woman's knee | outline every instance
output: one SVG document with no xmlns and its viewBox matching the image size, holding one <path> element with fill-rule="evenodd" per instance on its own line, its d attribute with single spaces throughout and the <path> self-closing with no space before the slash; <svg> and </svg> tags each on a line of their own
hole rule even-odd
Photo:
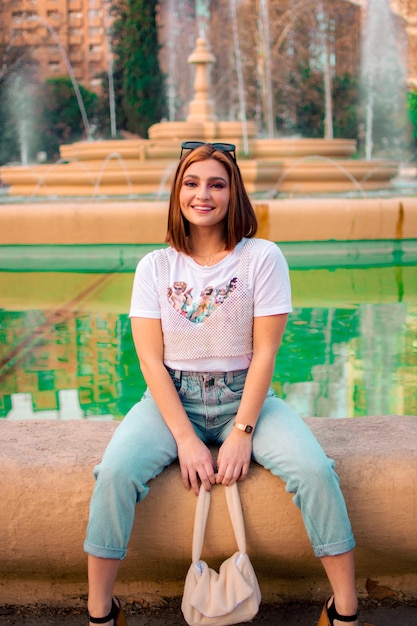
<svg viewBox="0 0 417 626">
<path fill-rule="evenodd" d="M 288 476 L 287 485 L 287 491 L 293 493 L 300 490 L 305 492 L 308 491 L 312 493 L 339 487 L 339 478 L 335 470 L 335 465 L 334 461 L 323 453 L 310 458 L 303 458 Z"/>
<path fill-rule="evenodd" d="M 106 462 L 104 460 L 94 468 L 94 475 L 95 479 L 109 484 L 118 482 L 124 484 L 128 480 L 132 480 L 132 474 L 126 466 L 125 464 L 122 464 Z"/>
</svg>

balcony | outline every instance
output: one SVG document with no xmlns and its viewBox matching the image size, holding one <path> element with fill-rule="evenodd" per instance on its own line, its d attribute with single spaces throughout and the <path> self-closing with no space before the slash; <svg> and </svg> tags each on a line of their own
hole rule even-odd
<svg viewBox="0 0 417 626">
<path fill-rule="evenodd" d="M 63 71 L 63 66 L 58 62 L 48 62 L 47 69 L 48 75 L 51 76 L 58 76 L 62 74 L 64 70 Z"/>
<path fill-rule="evenodd" d="M 102 28 L 103 26 L 103 21 L 102 17 L 98 16 L 94 16 L 96 17 L 89 18 L 88 24 L 89 22 L 89 27 L 93 27 Z"/>
<path fill-rule="evenodd" d="M 37 11 L 37 0 L 21 0 L 21 2 L 19 2 L 19 10 L 23 12 L 29 12 Z"/>
<path fill-rule="evenodd" d="M 99 63 L 103 61 L 104 56 L 103 51 L 90 51 L 88 54 L 88 58 L 89 62 L 94 63 Z"/>
<path fill-rule="evenodd" d="M 57 46 L 47 46 L 47 51 L 48 59 L 50 63 L 56 62 L 60 62 L 61 58 L 61 54 Z"/>
<path fill-rule="evenodd" d="M 71 12 L 68 14 L 69 18 L 68 22 L 71 29 L 72 28 L 78 28 L 82 27 L 83 23 L 83 18 L 82 14 Z"/>
<path fill-rule="evenodd" d="M 84 57 L 82 49 L 77 47 L 76 49 L 72 50 L 70 50 L 69 55 L 69 59 L 71 63 L 71 64 L 76 63 L 82 63 L 84 59 Z"/>
<path fill-rule="evenodd" d="M 84 75 L 82 65 L 74 64 L 76 65 L 72 65 L 73 70 L 75 78 L 78 80 L 82 79 Z"/>
<path fill-rule="evenodd" d="M 83 37 L 82 33 L 73 33 L 69 32 L 69 38 L 68 38 L 70 46 L 78 46 L 82 44 L 83 42 Z"/>
<path fill-rule="evenodd" d="M 70 11 L 82 11 L 83 5 L 83 4 L 82 0 L 69 0 L 68 5 L 69 12 Z"/>
<path fill-rule="evenodd" d="M 102 33 L 100 34 L 90 35 L 89 40 L 90 44 L 95 45 L 99 45 L 103 43 L 104 39 L 104 34 Z"/>
<path fill-rule="evenodd" d="M 56 10 L 48 10 L 46 14 L 46 19 L 50 25 L 54 27 L 54 28 L 61 23 L 61 17 L 58 11 Z"/>
</svg>

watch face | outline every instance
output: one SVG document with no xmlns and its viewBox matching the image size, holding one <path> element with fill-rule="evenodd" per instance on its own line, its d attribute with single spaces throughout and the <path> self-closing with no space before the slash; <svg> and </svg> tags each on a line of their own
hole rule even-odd
<svg viewBox="0 0 417 626">
<path fill-rule="evenodd" d="M 251 433 L 253 429 L 253 427 L 249 425 L 246 425 L 245 430 L 246 433 Z"/>
</svg>

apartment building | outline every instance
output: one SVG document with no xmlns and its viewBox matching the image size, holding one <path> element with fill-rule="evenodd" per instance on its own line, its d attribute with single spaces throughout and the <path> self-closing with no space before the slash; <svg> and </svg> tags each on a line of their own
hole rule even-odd
<svg viewBox="0 0 417 626">
<path fill-rule="evenodd" d="M 399 14 L 404 18 L 406 26 L 406 33 L 408 45 L 408 80 L 411 88 L 417 89 L 417 0 L 401 0 L 399 8 Z"/>
<path fill-rule="evenodd" d="M 0 0 L 0 43 L 3 47 L 14 46 L 28 46 L 31 57 L 37 62 L 40 79 L 68 74 L 68 62 L 72 68 L 75 78 L 88 89 L 99 92 L 101 87 L 100 74 L 107 71 L 109 60 L 109 39 L 108 35 L 111 22 L 109 14 L 113 0 Z M 407 40 L 406 52 L 408 69 L 408 81 L 411 88 L 417 87 L 417 0 L 390 0 L 391 8 L 401 21 L 404 34 Z M 189 17 L 188 13 L 194 10 L 194 0 L 179 0 L 173 4 L 167 1 L 161 3 L 161 13 L 163 17 L 172 6 L 181 11 L 182 27 Z M 340 57 L 347 59 L 351 56 L 349 50 L 354 44 L 347 39 L 338 44 L 345 46 Z M 352 4 L 365 8 L 370 0 L 349 0 Z M 163 53 L 160 58 L 167 74 L 167 60 Z M 163 32 L 160 43 L 164 43 Z"/>
<path fill-rule="evenodd" d="M 100 92 L 101 81 L 98 77 L 101 73 L 106 72 L 108 67 L 110 41 L 109 36 L 111 0 L 13 0 L 6 2 L 2 0 L 1 5 L 3 26 L 2 31 L 3 45 L 26 46 L 31 57 L 37 62 L 39 78 L 43 79 L 66 75 L 72 71 L 77 81 L 90 90 Z"/>
</svg>

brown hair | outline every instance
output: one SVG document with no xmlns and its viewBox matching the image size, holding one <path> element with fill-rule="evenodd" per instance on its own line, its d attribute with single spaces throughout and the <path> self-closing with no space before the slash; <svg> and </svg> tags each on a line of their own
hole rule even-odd
<svg viewBox="0 0 417 626">
<path fill-rule="evenodd" d="M 175 174 L 170 195 L 167 230 L 165 242 L 181 252 L 190 253 L 187 238 L 189 231 L 189 222 L 183 217 L 180 207 L 179 196 L 185 172 L 191 164 L 204 160 L 213 159 L 221 163 L 226 169 L 230 183 L 230 196 L 228 212 L 225 227 L 225 239 L 226 249 L 233 249 L 243 237 L 253 238 L 257 230 L 257 219 L 254 209 L 246 191 L 238 165 L 230 154 L 214 148 L 211 144 L 205 144 L 185 154 L 179 163 Z"/>
</svg>

